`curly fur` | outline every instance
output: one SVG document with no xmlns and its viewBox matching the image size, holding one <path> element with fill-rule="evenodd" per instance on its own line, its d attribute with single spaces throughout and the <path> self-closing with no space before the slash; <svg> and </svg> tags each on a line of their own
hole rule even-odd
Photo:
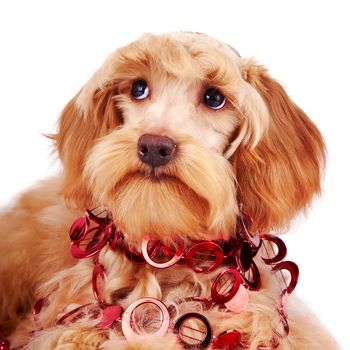
<svg viewBox="0 0 350 350">
<path fill-rule="evenodd" d="M 13 346 L 25 344 L 27 349 L 181 349 L 172 333 L 161 339 L 151 336 L 128 343 L 122 335 L 119 326 L 106 331 L 96 329 L 92 320 L 87 318 L 70 325 L 57 325 L 55 319 L 75 306 L 95 302 L 90 286 L 93 264 L 90 260 L 74 261 L 69 254 L 68 230 L 74 218 L 82 214 L 84 208 L 104 204 L 111 210 L 114 219 L 128 240 L 137 244 L 146 235 L 170 242 L 178 236 L 186 240 L 229 238 L 235 230 L 239 209 L 238 199 L 243 202 L 246 213 L 254 219 L 254 227 L 282 229 L 301 211 L 305 211 L 314 195 L 319 193 L 325 149 L 322 137 L 316 127 L 300 108 L 291 101 L 280 84 L 270 77 L 266 69 L 253 60 L 241 58 L 231 47 L 205 35 L 193 33 L 172 33 L 160 36 L 148 35 L 112 53 L 104 63 L 63 110 L 57 133 L 52 136 L 63 165 L 63 173 L 57 178 L 45 181 L 23 195 L 14 207 L 1 214 L 0 267 L 0 336 L 9 336 Z M 125 308 L 134 301 L 145 296 L 157 298 L 169 305 L 180 296 L 196 295 L 209 296 L 213 274 L 197 274 L 182 266 L 174 266 L 166 270 L 155 270 L 149 266 L 131 264 L 119 250 L 104 249 L 99 256 L 107 275 L 105 290 L 108 303 L 118 303 Z M 238 314 L 202 310 L 214 327 L 215 334 L 230 329 L 237 329 L 246 337 L 252 350 L 271 341 L 281 291 L 279 278 L 261 265 L 262 291 L 249 293 L 250 302 L 244 311 Z M 335 341 L 302 304 L 292 297 L 289 306 L 290 336 L 279 339 L 279 349 L 336 349 Z M 137 158 L 137 141 L 142 134 L 168 135 L 178 145 L 176 157 L 167 165 L 152 171 Z M 209 87 L 215 87 L 225 95 L 227 102 L 222 110 L 211 110 L 202 103 L 203 92 Z M 147 80 L 151 93 L 146 101 L 135 101 L 130 94 L 131 84 L 138 79 Z M 35 322 L 29 312 L 35 299 L 47 296 L 49 302 Z"/>
</svg>

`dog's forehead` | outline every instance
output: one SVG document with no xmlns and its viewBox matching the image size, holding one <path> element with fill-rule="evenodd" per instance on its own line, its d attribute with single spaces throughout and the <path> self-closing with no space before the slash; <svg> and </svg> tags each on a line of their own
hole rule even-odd
<svg viewBox="0 0 350 350">
<path fill-rule="evenodd" d="M 191 32 L 184 31 L 180 32 L 174 32 L 163 35 L 172 39 L 182 43 L 189 48 L 199 42 L 207 46 L 222 52 L 232 58 L 239 58 L 241 57 L 237 50 L 225 43 L 206 34 L 198 32 Z"/>
</svg>

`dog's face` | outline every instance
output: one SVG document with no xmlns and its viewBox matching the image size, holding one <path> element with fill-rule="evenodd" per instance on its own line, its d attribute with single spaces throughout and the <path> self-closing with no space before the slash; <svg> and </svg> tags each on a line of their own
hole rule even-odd
<svg viewBox="0 0 350 350">
<path fill-rule="evenodd" d="M 260 227 L 283 226 L 301 209 L 305 208 L 320 185 L 320 173 L 324 152 L 322 138 L 314 125 L 298 107 L 292 103 L 280 85 L 268 76 L 265 69 L 248 60 L 243 59 L 232 48 L 203 34 L 178 33 L 159 36 L 148 35 L 112 54 L 65 109 L 62 114 L 58 133 L 55 137 L 58 150 L 64 166 L 63 193 L 67 199 L 82 208 L 106 205 L 112 211 L 115 222 L 129 239 L 138 240 L 147 235 L 168 239 L 174 236 L 195 239 L 228 238 L 235 229 L 239 200 L 243 203 L 245 212 L 253 218 L 255 225 Z"/>
</svg>

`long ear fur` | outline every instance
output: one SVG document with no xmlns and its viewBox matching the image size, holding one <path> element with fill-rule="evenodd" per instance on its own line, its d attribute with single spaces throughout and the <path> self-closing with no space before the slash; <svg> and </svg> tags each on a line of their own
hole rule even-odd
<svg viewBox="0 0 350 350">
<path fill-rule="evenodd" d="M 79 93 L 69 102 L 63 111 L 59 120 L 58 133 L 53 136 L 58 152 L 63 164 L 64 170 L 62 188 L 62 193 L 69 204 L 73 205 L 79 208 L 83 208 L 91 205 L 91 195 L 82 178 L 83 168 L 87 153 L 98 138 L 104 135 L 110 130 L 115 128 L 121 124 L 121 116 L 117 109 L 115 98 L 117 91 L 116 85 L 111 84 L 95 91 L 93 97 L 88 106 L 78 106 L 76 102 L 79 97 Z"/>
<path fill-rule="evenodd" d="M 270 127 L 258 145 L 253 149 L 249 149 L 242 144 L 237 151 L 234 160 L 237 173 L 239 199 L 243 202 L 245 212 L 251 216 L 257 226 L 268 228 L 272 227 L 279 228 L 286 226 L 299 210 L 306 209 L 314 194 L 320 193 L 321 174 L 325 157 L 325 147 L 323 139 L 317 128 L 301 109 L 291 101 L 280 84 L 269 76 L 266 69 L 248 61 L 245 71 L 246 80 L 256 89 L 263 98 L 268 108 L 270 116 Z"/>
</svg>

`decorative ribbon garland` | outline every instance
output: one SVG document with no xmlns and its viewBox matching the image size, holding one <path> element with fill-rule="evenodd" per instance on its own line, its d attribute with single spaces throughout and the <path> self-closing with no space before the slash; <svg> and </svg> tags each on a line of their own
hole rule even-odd
<svg viewBox="0 0 350 350">
<path fill-rule="evenodd" d="M 142 242 L 140 251 L 125 242 L 123 233 L 116 226 L 109 211 L 105 208 L 98 208 L 86 211 L 85 215 L 75 220 L 69 232 L 71 242 L 71 253 L 73 257 L 80 259 L 93 257 L 94 265 L 92 276 L 92 287 L 96 302 L 77 307 L 57 319 L 56 324 L 66 324 L 78 322 L 82 318 L 96 319 L 96 328 L 103 329 L 113 327 L 120 322 L 122 331 L 126 339 L 130 341 L 145 335 L 165 336 L 171 329 L 185 349 L 205 349 L 210 345 L 215 349 L 238 349 L 250 347 L 238 330 L 228 330 L 215 337 L 209 321 L 204 315 L 197 312 L 184 313 L 172 325 L 171 320 L 175 309 L 173 304 L 167 307 L 159 300 L 152 298 L 143 298 L 134 302 L 124 311 L 120 305 L 111 305 L 107 303 L 104 293 L 104 283 L 107 277 L 103 266 L 99 261 L 99 253 L 107 244 L 112 250 L 123 249 L 126 257 L 133 263 L 146 263 L 158 269 L 168 268 L 176 264 L 184 264 L 197 273 L 209 273 L 223 265 L 227 267 L 217 275 L 212 285 L 210 298 L 194 296 L 176 300 L 177 304 L 192 302 L 200 303 L 205 310 L 209 310 L 218 304 L 220 311 L 230 311 L 237 313 L 243 311 L 249 301 L 248 290 L 258 291 L 261 286 L 260 274 L 254 259 L 259 251 L 263 247 L 267 256 L 261 259 L 272 267 L 272 271 L 281 273 L 284 286 L 281 291 L 281 300 L 277 311 L 282 329 L 274 329 L 275 335 L 269 344 L 260 344 L 257 350 L 269 350 L 277 348 L 279 344 L 278 338 L 282 338 L 288 335 L 289 331 L 286 308 L 286 299 L 293 291 L 298 281 L 299 269 L 294 262 L 283 260 L 287 253 L 287 248 L 281 239 L 273 235 L 260 232 L 254 236 L 250 234 L 247 224 L 249 220 L 242 215 L 239 228 L 234 237 L 227 241 L 193 241 L 189 247 L 182 241 L 176 241 L 170 248 L 160 241 L 146 238 Z M 45 299 L 39 299 L 33 309 L 34 318 L 38 319 L 41 310 L 47 303 Z M 0 342 L 0 350 L 10 350 L 10 344 L 6 339 Z M 282 270 L 287 270 L 291 277 L 288 285 Z M 276 252 L 272 258 L 269 252 Z"/>
</svg>

